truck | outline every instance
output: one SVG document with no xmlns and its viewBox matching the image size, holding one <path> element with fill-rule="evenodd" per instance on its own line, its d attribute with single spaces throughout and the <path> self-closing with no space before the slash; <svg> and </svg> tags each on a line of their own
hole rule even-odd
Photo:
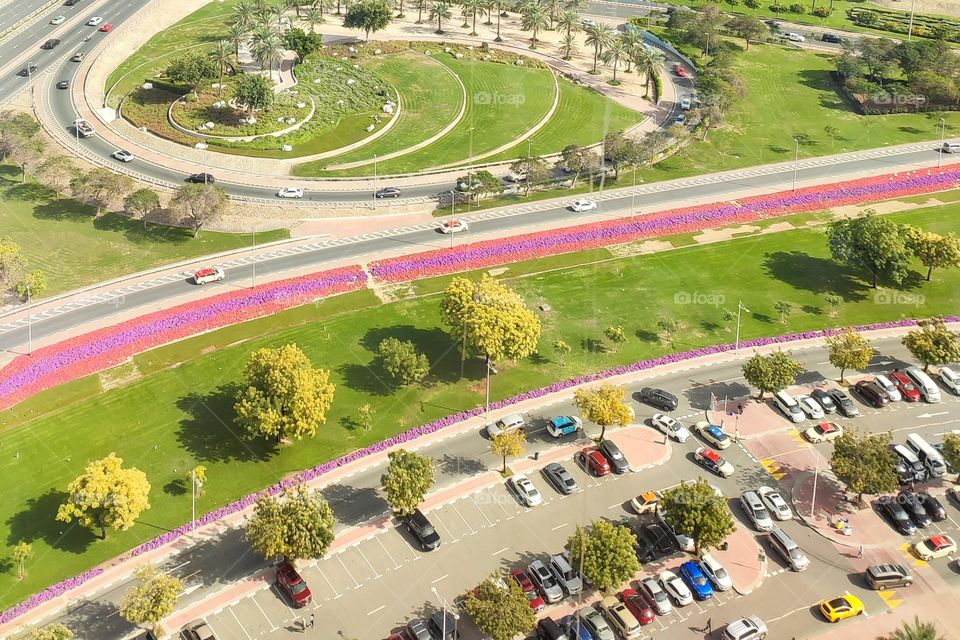
<svg viewBox="0 0 960 640">
<path fill-rule="evenodd" d="M 547 422 L 547 430 L 549 434 L 556 438 L 576 433 L 582 428 L 582 422 L 579 418 L 570 416 L 560 416 L 551 418 Z"/>
<path fill-rule="evenodd" d="M 95 129 L 84 119 L 81 118 L 74 121 L 73 125 L 77 134 L 81 137 L 86 138 L 95 135 Z"/>
</svg>

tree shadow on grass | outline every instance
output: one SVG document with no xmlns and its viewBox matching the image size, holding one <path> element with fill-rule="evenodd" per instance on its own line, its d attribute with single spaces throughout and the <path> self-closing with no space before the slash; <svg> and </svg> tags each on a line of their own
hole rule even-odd
<svg viewBox="0 0 960 640">
<path fill-rule="evenodd" d="M 182 479 L 175 479 L 170 481 L 163 487 L 163 491 L 167 494 L 173 496 L 181 496 L 187 493 L 187 487 L 186 482 Z"/>
<path fill-rule="evenodd" d="M 142 222 L 128 218 L 123 215 L 111 213 L 94 220 L 93 227 L 99 231 L 119 233 L 124 234 L 125 239 L 134 244 L 156 244 L 160 243 L 181 245 L 186 243 L 192 239 L 192 232 L 184 228 L 153 224 L 148 229 L 144 229 Z"/>
<path fill-rule="evenodd" d="M 39 204 L 34 207 L 33 214 L 35 218 L 44 220 L 67 221 L 87 221 L 92 219 L 95 213 L 95 208 L 80 204 L 74 200 L 64 198 L 59 200 L 54 198 L 42 204 Z"/>
<path fill-rule="evenodd" d="M 41 202 L 53 199 L 56 195 L 53 189 L 43 185 L 33 182 L 27 182 L 14 185 L 6 190 L 5 198 L 11 200 L 34 202 Z M 63 202 L 71 202 L 69 199 Z"/>
<path fill-rule="evenodd" d="M 7 545 L 12 546 L 21 541 L 31 543 L 37 540 L 43 540 L 50 547 L 76 554 L 83 553 L 97 538 L 94 533 L 76 523 L 65 523 L 56 520 L 57 509 L 67 500 L 67 492 L 51 489 L 39 497 L 28 499 L 26 508 L 8 518 L 7 523 L 8 530 Z"/>
<path fill-rule="evenodd" d="M 187 415 L 180 423 L 177 436 L 179 444 L 200 462 L 266 461 L 277 452 L 277 443 L 271 439 L 250 436 L 246 431 L 234 423 L 235 412 L 233 407 L 239 386 L 231 383 L 219 387 L 210 394 L 188 394 L 177 401 L 177 407 Z"/>
<path fill-rule="evenodd" d="M 768 275 L 794 288 L 818 294 L 835 293 L 841 296 L 845 302 L 856 302 L 865 300 L 866 285 L 858 279 L 857 274 L 854 270 L 828 259 L 816 257 L 797 251 L 788 252 L 781 251 L 765 254 L 763 267 Z"/>
<path fill-rule="evenodd" d="M 342 365 L 337 369 L 337 373 L 347 387 L 353 390 L 379 396 L 388 396 L 396 390 L 396 386 L 386 378 L 384 372 L 374 363 L 367 365 L 352 363 L 347 363 Z"/>
<path fill-rule="evenodd" d="M 659 342 L 659 337 L 657 333 L 649 330 L 643 329 L 636 330 L 634 335 L 643 342 L 651 343 L 655 343 Z"/>
<path fill-rule="evenodd" d="M 460 379 L 460 351 L 448 333 L 439 328 L 424 329 L 410 325 L 396 325 L 388 327 L 374 328 L 367 331 L 359 343 L 372 353 L 376 353 L 380 343 L 387 338 L 392 338 L 413 343 L 417 351 L 425 355 L 430 365 L 429 379 L 435 382 L 452 383 Z M 474 367 L 469 356 L 464 371 L 464 377 L 474 380 L 482 376 L 483 363 Z M 382 383 L 390 386 L 390 381 L 381 373 Z"/>
</svg>

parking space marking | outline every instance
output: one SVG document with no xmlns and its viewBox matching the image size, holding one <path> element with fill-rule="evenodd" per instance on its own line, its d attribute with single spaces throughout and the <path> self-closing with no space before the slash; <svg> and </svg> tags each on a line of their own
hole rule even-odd
<svg viewBox="0 0 960 640">
<path fill-rule="evenodd" d="M 489 495 L 494 503 L 501 508 L 505 515 L 509 515 L 509 513 L 502 503 L 502 501 L 495 496 L 492 492 L 489 487 L 486 490 Z"/>
<path fill-rule="evenodd" d="M 472 495 L 467 496 L 488 523 L 488 526 L 494 526 L 495 522 L 491 520 L 476 501 Z"/>
<path fill-rule="evenodd" d="M 459 541 L 459 538 L 456 538 L 450 531 L 445 524 L 442 518 L 438 517 L 436 520 L 443 528 L 451 539 L 451 543 L 455 543 Z"/>
<path fill-rule="evenodd" d="M 231 614 L 237 623 L 237 624 L 246 636 L 248 640 L 252 640 L 252 638 L 246 630 L 244 626 L 236 615 L 232 607 L 229 610 Z"/>
<path fill-rule="evenodd" d="M 555 531 L 564 527 L 568 525 L 565 523 L 563 523 L 552 528 L 551 531 Z"/>
<path fill-rule="evenodd" d="M 271 626 L 271 632 L 277 629 L 277 628 L 257 601 L 255 597 L 250 598 L 261 613 L 267 621 Z"/>
<path fill-rule="evenodd" d="M 366 615 L 369 616 L 373 615 L 386 608 L 385 604 L 367 613 Z"/>
<path fill-rule="evenodd" d="M 472 528 L 472 527 L 466 519 L 457 508 L 455 503 L 450 505 L 467 527 L 470 532 L 469 536 L 478 532 Z"/>
<path fill-rule="evenodd" d="M 431 584 L 435 584 L 438 582 L 443 580 L 448 577 L 448 574 L 444 574 L 444 575 L 431 581 Z"/>
<path fill-rule="evenodd" d="M 375 569 L 368 559 L 364 553 L 363 555 L 362 549 L 358 546 L 355 548 L 366 563 L 375 574 L 372 578 L 380 578 L 381 574 Z"/>
<path fill-rule="evenodd" d="M 492 556 L 496 556 L 510 549 L 510 547 L 505 547 L 496 551 L 491 554 Z"/>
<path fill-rule="evenodd" d="M 354 588 L 358 588 L 361 586 L 347 568 L 340 557 L 340 554 L 336 554 L 336 558 L 346 573 L 350 578 L 354 582 L 355 586 Z"/>
<path fill-rule="evenodd" d="M 374 538 L 381 547 L 386 555 L 390 560 L 390 561 L 394 563 L 394 570 L 399 569 L 401 566 L 394 558 L 389 552 L 383 544 L 379 536 Z"/>
<path fill-rule="evenodd" d="M 335 595 L 334 599 L 338 599 L 343 596 L 337 591 L 321 569 L 317 565 L 317 570 L 323 578 Z"/>
</svg>

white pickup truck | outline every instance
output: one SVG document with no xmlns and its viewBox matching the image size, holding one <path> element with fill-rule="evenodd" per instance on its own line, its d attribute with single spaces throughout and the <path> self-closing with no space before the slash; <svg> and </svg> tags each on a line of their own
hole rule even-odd
<svg viewBox="0 0 960 640">
<path fill-rule="evenodd" d="M 74 121 L 73 125 L 77 133 L 81 137 L 86 138 L 95 135 L 95 129 L 85 120 L 81 118 Z"/>
</svg>

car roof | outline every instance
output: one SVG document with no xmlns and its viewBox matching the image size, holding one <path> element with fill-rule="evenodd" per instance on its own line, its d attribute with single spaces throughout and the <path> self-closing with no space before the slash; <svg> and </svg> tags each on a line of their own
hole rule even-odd
<svg viewBox="0 0 960 640">
<path fill-rule="evenodd" d="M 939 548 L 952 545 L 953 543 L 952 539 L 948 536 L 944 534 L 939 534 L 930 537 L 929 540 L 936 548 Z"/>
<path fill-rule="evenodd" d="M 696 453 L 701 456 L 716 464 L 719 464 L 721 460 L 721 456 L 713 450 L 705 448 L 702 448 Z"/>
</svg>

